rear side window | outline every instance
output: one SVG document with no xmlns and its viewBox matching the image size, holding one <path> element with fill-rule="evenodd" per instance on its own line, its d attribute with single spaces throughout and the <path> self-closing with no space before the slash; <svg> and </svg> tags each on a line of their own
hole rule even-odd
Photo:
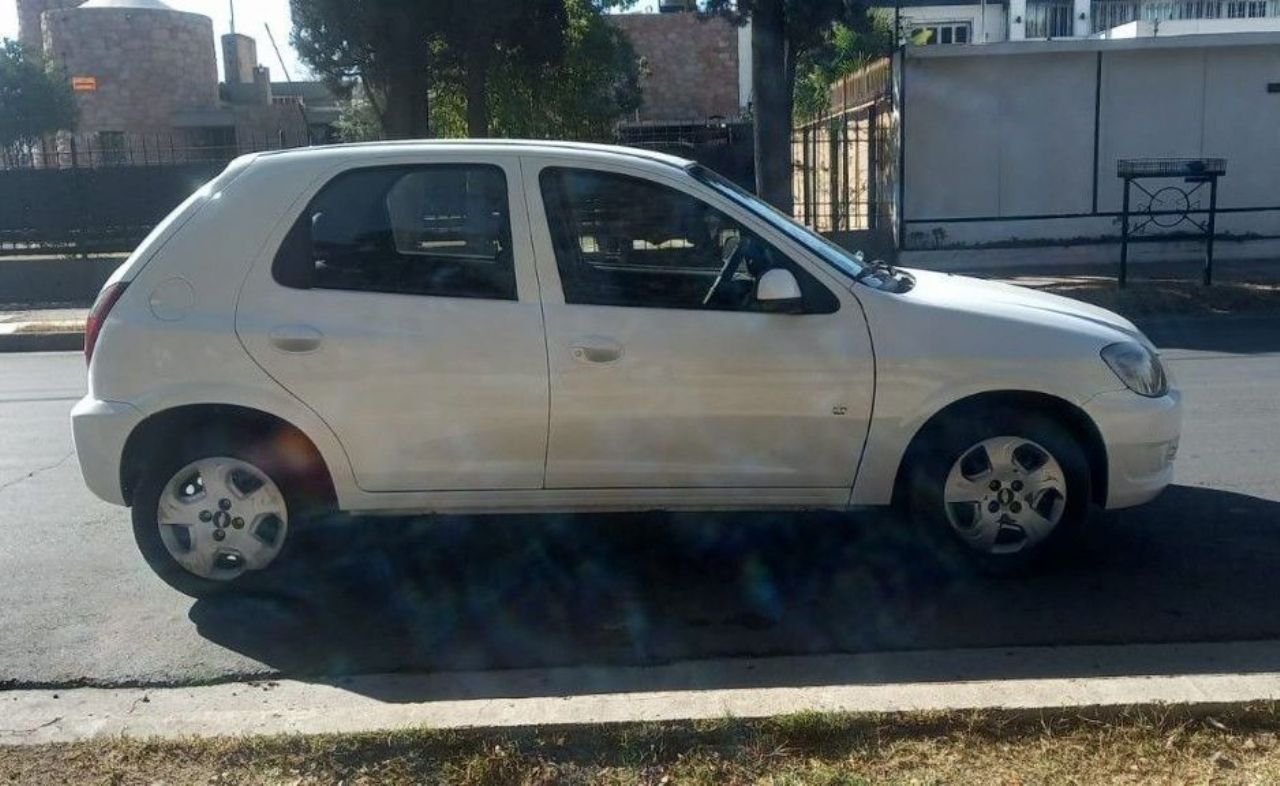
<svg viewBox="0 0 1280 786">
<path fill-rule="evenodd" d="M 447 164 L 360 169 L 340 174 L 322 189 L 299 218 L 276 257 L 273 271 L 276 281 L 288 287 L 395 293 L 447 297 L 515 300 L 517 296 L 505 173 L 497 166 Z"/>
</svg>

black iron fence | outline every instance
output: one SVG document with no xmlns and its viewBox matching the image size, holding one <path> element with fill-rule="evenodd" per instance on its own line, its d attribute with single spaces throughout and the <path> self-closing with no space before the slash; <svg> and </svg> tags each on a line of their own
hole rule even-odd
<svg viewBox="0 0 1280 786">
<path fill-rule="evenodd" d="M 268 132 L 257 134 L 242 129 L 235 133 L 207 130 L 192 133 L 61 135 L 0 151 L 0 255 L 55 253 L 121 252 L 130 250 L 182 200 L 220 172 L 230 160 L 240 154 L 305 145 L 308 141 Z"/>
<path fill-rule="evenodd" d="M 62 136 L 0 151 L 0 255 L 125 252 L 130 250 L 182 200 L 220 172 L 230 160 L 241 154 L 306 146 L 309 141 L 280 134 L 208 129 L 189 133 L 146 135 L 105 134 Z M 623 123 L 580 141 L 615 143 L 657 150 L 697 160 L 748 186 L 754 181 L 751 123 L 715 120 L 683 123 Z"/>
</svg>

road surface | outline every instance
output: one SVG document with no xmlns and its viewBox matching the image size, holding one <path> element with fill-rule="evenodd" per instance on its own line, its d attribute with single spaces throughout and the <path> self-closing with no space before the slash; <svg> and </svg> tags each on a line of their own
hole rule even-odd
<svg viewBox="0 0 1280 786">
<path fill-rule="evenodd" d="M 1038 578 L 999 581 L 978 578 L 950 569 L 899 535 L 904 529 L 884 516 L 785 515 L 506 517 L 355 521 L 311 535 L 308 558 L 281 577 L 279 590 L 263 597 L 192 602 L 154 578 L 134 548 L 126 511 L 99 502 L 84 489 L 72 450 L 67 413 L 83 389 L 83 362 L 78 354 L 0 355 L 0 686 L 187 684 L 277 673 L 314 678 L 373 672 L 656 663 L 693 658 L 990 647 L 997 674 L 1000 646 L 1280 639 L 1280 320 L 1242 319 L 1172 323 L 1152 329 L 1186 395 L 1187 416 L 1176 486 L 1147 508 L 1099 517 L 1082 552 Z"/>
</svg>

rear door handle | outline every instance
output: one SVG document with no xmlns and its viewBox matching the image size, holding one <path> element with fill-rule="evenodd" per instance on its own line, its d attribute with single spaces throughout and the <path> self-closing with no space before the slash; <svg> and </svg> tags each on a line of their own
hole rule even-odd
<svg viewBox="0 0 1280 786">
<path fill-rule="evenodd" d="M 323 338 L 323 334 L 314 328 L 304 325 L 289 325 L 275 328 L 271 331 L 269 336 L 271 344 L 277 349 L 283 352 L 298 354 L 303 354 L 316 351 L 321 345 Z"/>
<path fill-rule="evenodd" d="M 598 336 L 588 336 L 574 342 L 571 348 L 571 353 L 575 360 L 585 363 L 594 364 L 607 364 L 615 362 L 622 357 L 623 351 L 622 345 L 610 338 Z"/>
</svg>

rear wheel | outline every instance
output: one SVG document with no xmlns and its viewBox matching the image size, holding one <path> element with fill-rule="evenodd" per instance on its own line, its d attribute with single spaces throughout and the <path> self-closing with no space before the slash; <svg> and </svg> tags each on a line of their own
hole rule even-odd
<svg viewBox="0 0 1280 786">
<path fill-rule="evenodd" d="M 1091 495 L 1088 459 L 1076 439 L 1053 420 L 1038 414 L 1001 411 L 950 421 L 929 434 L 931 444 L 919 453 L 911 470 L 910 503 L 913 515 L 940 536 L 948 549 L 991 573 L 1019 572 L 1072 542 L 1087 520 Z"/>
<path fill-rule="evenodd" d="M 145 559 L 161 579 L 185 594 L 201 597 L 247 587 L 265 570 L 279 564 L 288 554 L 301 506 L 290 494 L 291 485 L 264 444 L 215 438 L 199 440 L 154 462 L 143 474 L 134 498 L 132 514 L 135 539 Z"/>
</svg>

